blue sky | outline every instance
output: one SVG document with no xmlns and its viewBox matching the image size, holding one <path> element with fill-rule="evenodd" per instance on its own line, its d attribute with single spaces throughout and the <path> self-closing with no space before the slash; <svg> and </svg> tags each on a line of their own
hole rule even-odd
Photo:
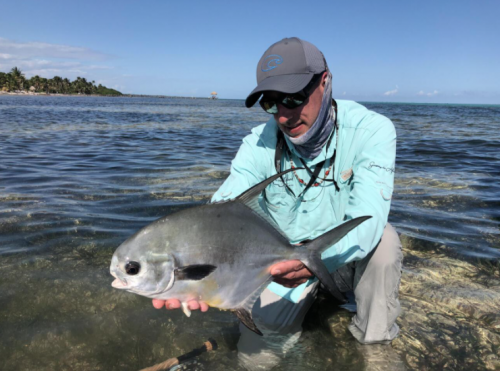
<svg viewBox="0 0 500 371">
<path fill-rule="evenodd" d="M 296 36 L 313 43 L 324 53 L 333 74 L 333 93 L 336 98 L 370 101 L 450 103 L 485 103 L 500 104 L 500 31 L 500 1 L 445 1 L 278 1 L 146 1 L 2 1 L 0 5 L 0 71 L 7 72 L 16 65 L 29 77 L 36 74 L 46 77 L 57 75 L 73 79 L 80 76 L 127 93 L 206 97 L 215 89 L 221 98 L 242 99 L 255 87 L 256 64 L 269 45 L 285 37 Z"/>
</svg>

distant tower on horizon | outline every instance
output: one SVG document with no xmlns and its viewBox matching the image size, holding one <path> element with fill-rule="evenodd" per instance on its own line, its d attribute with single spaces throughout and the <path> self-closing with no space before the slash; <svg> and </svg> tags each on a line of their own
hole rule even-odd
<svg viewBox="0 0 500 371">
<path fill-rule="evenodd" d="M 213 91 L 211 94 L 210 100 L 211 99 L 218 99 L 217 92 Z"/>
</svg>

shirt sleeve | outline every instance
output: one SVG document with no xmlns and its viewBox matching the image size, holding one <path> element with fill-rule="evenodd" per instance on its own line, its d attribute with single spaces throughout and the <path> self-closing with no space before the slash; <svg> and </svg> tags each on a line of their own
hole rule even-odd
<svg viewBox="0 0 500 371">
<path fill-rule="evenodd" d="M 348 186 L 348 198 L 345 212 L 344 221 L 363 216 L 372 216 L 372 218 L 362 223 L 335 245 L 323 252 L 322 257 L 330 271 L 334 271 L 343 265 L 353 261 L 360 260 L 367 256 L 379 242 L 381 238 L 388 219 L 394 183 L 394 179 L 396 148 L 396 131 L 391 121 L 382 115 L 378 115 L 370 120 L 370 124 L 358 129 L 364 131 L 359 139 L 360 148 L 354 160 L 352 181 Z"/>
<path fill-rule="evenodd" d="M 243 139 L 243 142 L 231 164 L 231 168 L 229 176 L 220 187 L 213 196 L 211 200 L 213 202 L 221 201 L 235 198 L 251 187 L 266 179 L 264 167 L 262 164 L 266 161 L 265 154 L 259 152 L 259 148 L 257 145 L 259 138 L 256 134 L 252 133 Z"/>
</svg>

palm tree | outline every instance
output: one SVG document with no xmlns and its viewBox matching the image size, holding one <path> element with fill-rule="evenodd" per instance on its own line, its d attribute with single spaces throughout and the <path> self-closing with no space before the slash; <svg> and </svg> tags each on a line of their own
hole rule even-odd
<svg viewBox="0 0 500 371">
<path fill-rule="evenodd" d="M 6 85 L 8 78 L 8 74 L 1 72 L 0 73 L 0 90 L 2 90 L 2 88 Z"/>
<path fill-rule="evenodd" d="M 58 76 L 54 76 L 52 80 L 53 84 L 52 85 L 56 93 L 60 93 L 61 89 L 62 91 L 62 86 L 63 80 L 62 78 Z"/>
<path fill-rule="evenodd" d="M 81 83 L 82 93 L 84 94 L 88 94 L 88 83 L 86 79 L 84 78 L 81 79 Z"/>
<path fill-rule="evenodd" d="M 14 82 L 14 89 L 21 90 L 23 90 L 24 80 L 25 82 L 25 77 L 21 70 L 16 67 L 13 67 L 10 72 L 10 74 Z"/>
<path fill-rule="evenodd" d="M 38 92 L 40 90 L 41 86 L 41 80 L 40 76 L 36 75 L 30 79 L 30 84 L 34 87 L 36 92 Z"/>
<path fill-rule="evenodd" d="M 40 86 L 41 90 L 45 91 L 45 93 L 49 94 L 49 88 L 48 79 L 44 78 L 40 78 Z"/>
<path fill-rule="evenodd" d="M 17 90 L 17 82 L 13 76 L 9 73 L 8 75 L 7 73 L 7 80 L 5 86 L 6 87 L 8 91 L 13 91 Z"/>
<path fill-rule="evenodd" d="M 72 82 L 67 78 L 63 78 L 59 76 L 55 76 L 51 79 L 43 78 L 38 75 L 33 76 L 28 80 L 19 68 L 15 67 L 8 73 L 0 72 L 0 90 L 14 91 L 17 90 L 29 90 L 32 86 L 35 92 L 57 93 L 100 94 L 109 94 L 109 91 L 113 92 L 113 89 L 108 89 L 104 86 L 100 84 L 96 87 L 95 80 L 87 81 L 86 78 L 78 77 Z"/>
<path fill-rule="evenodd" d="M 73 88 L 76 93 L 81 94 L 82 90 L 82 78 L 78 76 L 73 82 L 72 85 Z"/>
<path fill-rule="evenodd" d="M 62 89 L 65 94 L 69 93 L 71 88 L 71 83 L 68 78 L 64 78 L 62 82 Z"/>
</svg>

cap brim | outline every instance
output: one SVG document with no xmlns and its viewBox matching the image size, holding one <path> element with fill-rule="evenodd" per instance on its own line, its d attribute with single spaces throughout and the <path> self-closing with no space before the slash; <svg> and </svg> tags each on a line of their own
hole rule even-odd
<svg viewBox="0 0 500 371">
<path fill-rule="evenodd" d="M 250 94 L 246 99 L 245 104 L 247 108 L 252 107 L 258 100 L 264 91 L 276 91 L 284 93 L 296 93 L 303 89 L 311 80 L 315 73 L 308 73 L 306 74 L 297 74 L 283 75 L 271 76 L 261 81 L 258 85 Z"/>
</svg>

